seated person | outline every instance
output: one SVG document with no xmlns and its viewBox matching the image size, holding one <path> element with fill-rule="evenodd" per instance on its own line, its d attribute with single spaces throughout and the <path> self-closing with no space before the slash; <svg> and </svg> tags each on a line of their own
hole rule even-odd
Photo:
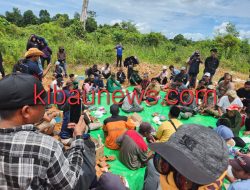
<svg viewBox="0 0 250 190">
<path fill-rule="evenodd" d="M 94 78 L 98 77 L 101 73 L 102 72 L 98 70 L 98 66 L 95 64 L 94 63 L 93 67 L 88 68 L 86 71 L 86 74 L 89 78 L 92 74 L 94 77 Z"/>
<path fill-rule="evenodd" d="M 144 99 L 148 100 L 146 102 L 146 103 L 148 106 L 153 105 L 157 103 L 159 98 L 160 98 L 159 95 L 161 89 L 159 83 L 158 83 L 156 78 L 152 78 L 151 81 L 151 82 L 146 89 L 144 95 Z M 154 97 L 156 98 L 151 98 Z M 150 92 L 151 91 L 153 92 Z"/>
<path fill-rule="evenodd" d="M 124 98 L 121 108 L 123 111 L 128 113 L 133 112 L 140 112 L 144 110 L 144 108 L 138 101 L 139 100 L 140 102 L 141 93 L 141 89 L 137 87 L 135 87 L 133 91 L 129 95 L 129 97 L 127 96 Z M 138 98 L 138 100 L 137 100 L 136 95 Z"/>
<path fill-rule="evenodd" d="M 175 76 L 179 74 L 181 72 L 177 69 L 173 67 L 175 66 L 171 65 L 169 67 L 170 72 L 171 70 L 170 76 L 171 74 L 170 79 L 171 80 L 172 80 L 176 77 Z"/>
<path fill-rule="evenodd" d="M 134 129 L 135 125 L 131 122 L 130 122 L 126 116 L 120 116 L 119 113 L 119 106 L 115 104 L 114 103 L 111 107 L 110 105 L 110 112 L 112 116 L 104 120 L 103 133 L 104 131 L 105 143 L 106 147 L 110 148 L 111 149 L 118 149 L 119 147 L 116 142 L 117 138 L 125 133 L 127 129 Z"/>
<path fill-rule="evenodd" d="M 178 118 L 180 113 L 180 109 L 176 106 L 172 106 L 170 109 L 169 114 L 168 113 L 169 120 L 162 123 L 160 127 L 158 129 L 156 133 L 156 138 L 157 142 L 164 142 L 168 141 L 172 134 L 174 134 L 177 130 L 182 124 L 177 118 Z"/>
<path fill-rule="evenodd" d="M 142 90 L 146 90 L 147 86 L 151 83 L 150 82 L 149 78 L 148 73 L 144 73 L 143 76 L 143 78 L 140 84 L 140 85 L 142 89 Z"/>
<path fill-rule="evenodd" d="M 147 152 L 148 148 L 143 138 L 137 131 L 133 130 L 127 130 L 124 135 L 120 136 L 116 141 L 117 143 L 120 147 L 120 151 L 119 160 L 127 167 L 132 170 L 135 170 L 145 166 L 145 165 L 147 161 Z"/>
<path fill-rule="evenodd" d="M 83 85 L 82 86 L 82 90 L 84 90 L 86 94 L 90 94 L 93 89 L 93 85 L 95 84 L 92 83 L 90 78 L 86 78 L 84 81 Z"/>
<path fill-rule="evenodd" d="M 245 109 L 246 115 L 245 124 L 245 128 L 246 130 L 244 134 L 246 135 L 250 135 L 250 106 L 248 107 L 247 107 L 246 111 Z"/>
<path fill-rule="evenodd" d="M 155 131 L 151 125 L 150 123 L 146 122 L 142 122 L 139 127 L 139 128 L 138 132 L 144 137 L 145 137 L 148 143 L 152 143 L 155 142 L 155 138 L 153 137 L 152 133 L 155 132 Z"/>
<path fill-rule="evenodd" d="M 56 122 L 56 120 L 54 118 L 59 115 L 59 112 L 52 112 L 52 113 L 48 111 L 46 111 L 41 121 L 40 122 L 35 124 L 36 128 L 42 133 L 49 135 L 52 135 L 53 133 Z"/>
<path fill-rule="evenodd" d="M 229 163 L 232 167 L 232 171 L 233 175 L 237 180 L 230 184 L 228 190 L 245 190 L 249 189 L 250 185 L 250 159 L 249 155 L 240 155 L 242 156 L 237 156 L 236 158 L 229 160 Z"/>
<path fill-rule="evenodd" d="M 60 62 L 58 61 L 56 61 L 55 66 L 54 74 L 55 78 L 60 78 L 58 77 L 62 78 L 64 76 L 64 72 L 62 67 L 60 66 Z"/>
<path fill-rule="evenodd" d="M 218 80 L 218 84 L 225 79 L 227 75 L 231 75 L 228 73 L 224 73 L 223 77 L 222 77 Z M 232 82 L 232 74 L 231 77 L 231 81 L 229 82 Z"/>
<path fill-rule="evenodd" d="M 188 86 L 189 77 L 187 73 L 186 67 L 182 67 L 180 73 L 175 76 L 173 82 L 174 83 L 177 81 L 182 81 L 185 86 Z"/>
<path fill-rule="evenodd" d="M 211 74 L 207 72 L 203 75 L 203 76 L 201 80 L 199 81 L 204 81 L 204 86 L 207 87 L 208 85 L 212 85 L 212 83 L 210 79 L 211 79 Z"/>
<path fill-rule="evenodd" d="M 227 112 L 224 114 L 223 114 L 221 118 L 227 118 L 230 122 L 230 126 L 227 126 L 232 130 L 234 134 L 234 138 L 233 138 L 236 144 L 236 146 L 244 148 L 246 144 L 239 136 L 239 132 L 241 128 L 241 126 L 242 118 L 240 113 L 239 110 L 240 109 L 238 105 L 232 104 L 227 108 Z"/>
<path fill-rule="evenodd" d="M 226 118 L 222 118 L 218 119 L 218 120 L 216 124 L 216 128 L 214 128 L 215 132 L 225 140 L 229 148 L 230 147 L 234 147 L 235 145 L 235 141 L 233 140 L 234 136 L 234 135 L 231 129 L 229 128 L 230 124 L 230 120 Z M 229 153 L 231 153 L 230 151 Z M 232 156 L 234 156 L 233 154 Z"/>
<path fill-rule="evenodd" d="M 217 117 L 219 117 L 219 115 L 217 107 L 217 98 L 215 88 L 213 85 L 209 85 L 207 88 L 207 91 L 210 91 L 205 93 L 207 93 L 207 100 L 206 97 L 204 97 L 202 103 L 200 107 L 200 113 L 203 115 L 211 115 Z"/>
<path fill-rule="evenodd" d="M 70 74 L 69 76 L 70 78 L 71 83 L 72 82 L 74 86 L 74 90 L 77 90 L 78 88 L 78 82 L 77 82 L 74 74 Z"/>
<path fill-rule="evenodd" d="M 140 76 L 139 75 L 137 70 L 133 70 L 130 76 L 129 81 L 131 85 L 139 85 L 140 84 L 142 80 Z"/>
<path fill-rule="evenodd" d="M 187 91 L 182 94 L 182 102 L 180 99 L 178 106 L 179 107 L 181 111 L 180 115 L 182 119 L 187 119 L 192 116 L 196 114 L 197 114 L 198 108 L 198 106 L 196 102 L 196 98 L 194 96 L 192 101 L 191 98 L 192 100 L 192 98 L 189 92 Z"/>
<path fill-rule="evenodd" d="M 248 81 L 246 81 L 243 88 L 238 89 L 237 92 L 238 97 L 241 99 L 244 106 L 245 107 L 246 107 L 250 106 L 250 80 Z"/>
<path fill-rule="evenodd" d="M 172 135 L 168 141 L 164 143 L 150 143 L 149 147 L 151 150 L 156 152 L 153 159 L 153 162 L 148 161 L 150 167 L 152 163 L 156 171 L 155 177 L 158 172 L 158 179 L 154 178 L 148 179 L 150 171 L 147 171 L 144 185 L 144 189 L 155 189 L 159 188 L 163 190 L 189 190 L 193 189 L 197 190 L 206 189 L 214 189 L 219 190 L 222 186 L 228 165 L 228 149 L 223 139 L 217 135 L 214 131 L 203 126 L 192 124 L 187 124 L 181 126 L 174 135 Z M 214 163 L 218 164 L 216 167 Z"/>
<path fill-rule="evenodd" d="M 109 63 L 106 63 L 104 67 L 102 67 L 101 71 L 104 78 L 107 79 L 110 77 L 111 73 L 111 69 L 109 65 Z"/>
<path fill-rule="evenodd" d="M 95 92 L 99 92 L 97 91 L 100 90 L 105 89 L 103 80 L 103 76 L 101 75 L 98 76 L 98 77 L 94 79 L 94 85 L 93 86 L 95 90 Z"/>
<path fill-rule="evenodd" d="M 163 66 L 162 71 L 155 77 L 157 80 L 161 85 L 165 85 L 168 81 L 167 77 L 168 73 L 167 70 L 167 66 Z"/>
<path fill-rule="evenodd" d="M 92 189 L 92 188 L 89 190 L 112 190 L 110 189 L 119 190 L 128 190 L 127 186 L 128 186 L 126 182 L 123 177 L 116 175 L 113 174 L 109 172 L 104 172 L 100 177 L 95 186 L 96 187 Z"/>
<path fill-rule="evenodd" d="M 230 74 L 226 74 L 225 77 L 225 79 L 218 84 L 217 89 L 217 95 L 219 98 L 219 99 L 223 96 L 224 96 L 226 92 L 230 90 L 234 90 L 234 86 L 232 82 L 231 83 L 232 79 L 232 76 Z"/>
<path fill-rule="evenodd" d="M 113 72 L 110 77 L 107 81 L 107 83 L 106 87 L 109 92 L 112 93 L 116 90 L 121 90 L 122 88 L 121 89 L 121 84 L 115 79 L 115 75 Z"/>
<path fill-rule="evenodd" d="M 220 116 L 225 113 L 226 113 L 226 110 L 230 105 L 235 104 L 239 106 L 241 108 L 243 108 L 243 105 L 239 97 L 237 96 L 236 91 L 232 90 L 229 90 L 226 94 L 226 95 L 221 98 L 218 103 L 218 108 L 219 116 Z"/>
<path fill-rule="evenodd" d="M 121 67 L 120 66 L 119 70 L 116 75 L 117 79 L 118 82 L 119 80 L 120 84 L 123 84 L 125 82 L 126 78 L 126 76 L 124 72 L 123 73 L 123 68 Z"/>
<path fill-rule="evenodd" d="M 56 79 L 51 82 L 50 87 L 50 92 L 54 92 L 54 89 L 59 90 L 61 90 L 64 82 L 63 80 L 64 79 L 60 77 Z"/>
</svg>

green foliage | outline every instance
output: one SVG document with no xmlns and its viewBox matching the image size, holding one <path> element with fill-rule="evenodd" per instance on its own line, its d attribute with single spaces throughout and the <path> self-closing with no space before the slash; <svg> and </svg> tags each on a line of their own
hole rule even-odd
<svg viewBox="0 0 250 190">
<path fill-rule="evenodd" d="M 249 69 L 250 59 L 250 47 L 247 40 L 242 41 L 231 34 L 218 36 L 213 40 L 206 40 L 195 42 L 185 39 L 183 35 L 179 34 L 172 40 L 168 40 L 165 36 L 160 33 L 152 32 L 148 34 L 142 34 L 137 30 L 135 25 L 131 22 L 124 22 L 115 24 L 111 26 L 106 24 L 97 26 L 95 19 L 95 12 L 89 14 L 88 20 L 86 26 L 87 31 L 83 31 L 83 25 L 79 20 L 79 14 L 75 14 L 75 19 L 69 19 L 68 14 L 58 14 L 53 17 L 50 22 L 41 23 L 41 17 L 46 18 L 45 12 L 39 16 L 39 25 L 29 25 L 25 27 L 17 27 L 17 20 L 21 15 L 17 8 L 8 16 L 8 20 L 0 16 L 0 49 L 4 55 L 3 55 L 7 72 L 11 70 L 16 61 L 24 55 L 27 41 L 31 34 L 35 34 L 44 37 L 53 51 L 52 62 L 56 61 L 56 54 L 59 46 L 64 46 L 67 54 L 67 62 L 73 64 L 114 63 L 116 54 L 114 47 L 117 43 L 122 42 L 124 49 L 124 58 L 128 56 L 135 55 L 143 62 L 172 65 L 173 64 L 182 66 L 190 55 L 196 50 L 200 50 L 203 59 L 210 55 L 210 49 L 216 47 L 219 52 L 218 54 L 221 61 L 221 67 L 225 67 L 239 72 L 247 73 Z M 13 17 L 12 13 L 15 12 Z"/>
<path fill-rule="evenodd" d="M 46 10 L 40 10 L 39 15 L 39 22 L 40 24 L 45 23 L 51 22 L 49 21 L 51 20 L 49 12 Z"/>
<path fill-rule="evenodd" d="M 32 10 L 29 10 L 25 11 L 23 15 L 22 26 L 33 25 L 37 24 L 38 23 L 38 19 L 34 14 Z"/>
<path fill-rule="evenodd" d="M 23 20 L 21 12 L 18 8 L 13 8 L 13 11 L 12 12 L 6 11 L 5 16 L 7 21 L 8 21 L 18 26 L 22 26 L 22 18 Z"/>
<path fill-rule="evenodd" d="M 228 34 L 234 36 L 235 37 L 239 37 L 239 33 L 236 28 L 236 27 L 233 23 L 229 22 L 226 27 L 226 30 Z"/>
</svg>

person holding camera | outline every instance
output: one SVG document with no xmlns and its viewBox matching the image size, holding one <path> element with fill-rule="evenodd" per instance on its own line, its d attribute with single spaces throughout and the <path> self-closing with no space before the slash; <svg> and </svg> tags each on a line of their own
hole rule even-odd
<svg viewBox="0 0 250 190">
<path fill-rule="evenodd" d="M 189 87 L 191 88 L 195 88 L 196 84 L 196 79 L 199 72 L 199 69 L 200 63 L 203 63 L 201 59 L 199 51 L 195 51 L 193 55 L 189 58 L 188 65 L 189 63 L 189 69 L 188 73 L 190 78 L 189 79 L 190 82 Z"/>
</svg>

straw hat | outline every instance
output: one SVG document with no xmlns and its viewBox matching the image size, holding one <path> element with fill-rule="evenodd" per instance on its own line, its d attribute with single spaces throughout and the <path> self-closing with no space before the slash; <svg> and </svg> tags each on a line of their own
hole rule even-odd
<svg viewBox="0 0 250 190">
<path fill-rule="evenodd" d="M 25 58 L 35 56 L 40 56 L 44 55 L 44 53 L 38 49 L 36 48 L 30 48 L 25 54 Z"/>
</svg>

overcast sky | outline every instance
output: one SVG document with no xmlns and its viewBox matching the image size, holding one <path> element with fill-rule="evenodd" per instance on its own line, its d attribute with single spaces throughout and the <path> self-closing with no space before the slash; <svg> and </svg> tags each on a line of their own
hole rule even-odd
<svg viewBox="0 0 250 190">
<path fill-rule="evenodd" d="M 219 30 L 221 32 L 225 32 L 225 27 L 228 22 L 231 22 L 235 24 L 240 33 L 241 38 L 250 38 L 250 0 L 154 0 L 156 1 L 148 0 L 89 0 L 89 10 L 94 10 L 97 14 L 97 19 L 99 25 L 105 23 L 110 24 L 118 22 L 130 20 L 134 22 L 139 30 L 144 33 L 152 31 L 157 32 L 161 32 L 170 38 L 171 38 L 180 33 L 186 37 L 196 40 L 213 37 L 215 30 Z M 82 0 L 11 0 L 5 1 L 1 0 L 0 14 L 4 14 L 6 10 L 10 10 L 14 7 L 19 8 L 22 12 L 28 9 L 33 10 L 35 14 L 38 14 L 40 9 L 47 9 L 52 16 L 58 13 L 68 13 L 72 18 L 75 12 L 81 12 Z"/>
</svg>

